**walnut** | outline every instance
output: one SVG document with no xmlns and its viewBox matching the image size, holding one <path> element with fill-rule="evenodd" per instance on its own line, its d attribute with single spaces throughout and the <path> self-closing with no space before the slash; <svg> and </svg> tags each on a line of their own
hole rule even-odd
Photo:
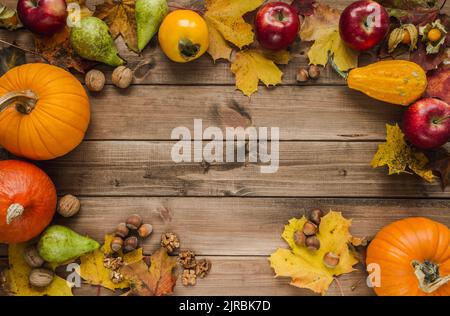
<svg viewBox="0 0 450 316">
<path fill-rule="evenodd" d="M 111 281 L 115 284 L 117 284 L 123 281 L 124 279 L 124 277 L 120 272 L 116 271 L 110 271 L 109 278 L 110 276 Z"/>
<path fill-rule="evenodd" d="M 85 77 L 85 84 L 89 91 L 97 92 L 101 91 L 104 87 L 105 83 L 105 76 L 101 71 L 93 69 L 88 72 Z"/>
<path fill-rule="evenodd" d="M 197 265 L 194 252 L 189 250 L 184 250 L 179 253 L 178 262 L 186 269 L 190 269 L 195 268 L 196 264 Z"/>
<path fill-rule="evenodd" d="M 64 217 L 71 217 L 78 213 L 80 209 L 81 205 L 80 201 L 74 196 L 69 194 L 64 196 L 58 201 L 58 205 L 57 209 L 58 213 Z"/>
<path fill-rule="evenodd" d="M 112 80 L 113 84 L 120 88 L 125 88 L 129 87 L 133 79 L 133 74 L 132 70 L 124 66 L 120 66 L 116 68 L 115 69 L 112 74 Z"/>
<path fill-rule="evenodd" d="M 123 259 L 122 257 L 118 257 L 114 258 L 110 257 L 105 257 L 103 263 L 105 268 L 115 271 L 119 270 L 124 264 Z"/>
<path fill-rule="evenodd" d="M 172 253 L 172 252 L 180 247 L 180 243 L 177 235 L 173 233 L 166 233 L 161 236 L 161 246 L 165 248 L 169 252 L 167 253 Z"/>
<path fill-rule="evenodd" d="M 211 261 L 206 259 L 202 259 L 198 261 L 196 267 L 196 275 L 201 278 L 203 278 L 207 276 L 211 268 Z"/>
<path fill-rule="evenodd" d="M 24 254 L 24 259 L 25 261 L 30 267 L 35 268 L 41 267 L 44 263 L 44 260 L 41 258 L 35 245 L 31 245 L 26 248 Z"/>
<path fill-rule="evenodd" d="M 41 288 L 46 287 L 52 283 L 54 276 L 54 274 L 52 270 L 41 268 L 36 268 L 32 270 L 31 271 L 29 277 L 29 282 L 32 286 Z"/>
<path fill-rule="evenodd" d="M 194 269 L 185 269 L 183 272 L 181 279 L 182 279 L 182 283 L 184 286 L 188 286 L 190 285 L 194 286 L 196 284 L 196 280 L 197 276 Z"/>
</svg>

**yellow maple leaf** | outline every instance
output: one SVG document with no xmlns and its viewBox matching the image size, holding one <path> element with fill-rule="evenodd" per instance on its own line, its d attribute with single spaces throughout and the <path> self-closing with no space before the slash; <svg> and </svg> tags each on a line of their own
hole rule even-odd
<svg viewBox="0 0 450 316">
<path fill-rule="evenodd" d="M 254 35 L 252 31 L 252 26 L 245 21 L 242 16 L 247 13 L 252 11 L 259 7 L 265 0 L 206 0 L 206 10 L 204 17 L 208 24 L 210 30 L 213 35 L 210 39 L 210 51 L 213 57 L 223 55 L 227 48 L 225 47 L 226 43 L 223 39 L 228 41 L 241 48 L 252 43 L 254 39 Z M 221 35 L 222 39 L 217 35 Z M 222 52 L 219 54 L 216 52 Z"/>
<path fill-rule="evenodd" d="M 9 245 L 8 254 L 9 264 L 10 268 L 4 271 L 6 281 L 5 284 L 7 293 L 19 296 L 72 296 L 72 284 L 60 277 L 55 275 L 52 283 L 48 286 L 42 289 L 33 288 L 29 283 L 29 275 L 32 268 L 24 261 L 24 253 L 27 246 L 26 242 L 21 244 L 15 244 Z"/>
<path fill-rule="evenodd" d="M 429 182 L 433 182 L 434 178 L 432 170 L 426 168 L 429 161 L 425 154 L 417 151 L 406 143 L 404 135 L 398 124 L 392 125 L 386 124 L 387 135 L 386 138 L 386 143 L 378 145 L 378 150 L 371 163 L 371 166 L 375 168 L 387 165 L 389 169 L 389 174 L 412 173 L 407 170 L 407 168 Z"/>
<path fill-rule="evenodd" d="M 319 4 L 315 6 L 314 14 L 310 16 L 306 16 L 302 25 L 300 32 L 300 38 L 304 41 L 315 41 L 308 52 L 310 64 L 326 66 L 329 58 L 331 55 L 336 66 L 340 71 L 345 71 L 358 66 L 358 53 L 347 47 L 343 42 L 339 34 L 338 28 L 340 13 L 339 11 L 327 5 Z"/>
<path fill-rule="evenodd" d="M 123 0 L 119 1 L 113 0 L 105 0 L 104 4 L 97 5 L 94 16 L 104 20 L 109 27 L 112 37 L 116 38 L 121 35 L 128 47 L 132 50 L 136 52 L 138 51 L 137 44 L 137 29 L 135 17 L 135 0 Z"/>
<path fill-rule="evenodd" d="M 266 86 L 279 84 L 283 74 L 273 61 L 267 58 L 259 50 L 249 50 L 245 51 L 237 52 L 236 56 L 231 65 L 231 71 L 235 74 L 236 80 L 236 88 L 242 91 L 246 96 L 250 96 L 257 91 L 259 80 L 261 80 Z"/>
<path fill-rule="evenodd" d="M 209 20 L 205 20 L 208 26 L 209 32 L 209 41 L 208 54 L 213 58 L 214 62 L 219 59 L 224 59 L 230 61 L 231 55 L 233 50 L 226 41 L 217 29 L 213 27 L 211 22 Z"/>
<path fill-rule="evenodd" d="M 349 250 L 348 245 L 351 241 L 352 237 L 349 231 L 351 225 L 351 221 L 344 218 L 340 212 L 331 211 L 322 218 L 317 236 L 320 241 L 320 248 L 316 251 L 310 251 L 306 247 L 297 245 L 294 240 L 294 233 L 297 231 L 302 231 L 303 227 L 307 220 L 304 216 L 299 219 L 294 218 L 290 220 L 282 235 L 283 239 L 287 242 L 291 249 L 279 249 L 270 256 L 271 265 L 277 276 L 288 277 L 292 278 L 291 284 L 297 287 L 303 288 L 307 288 L 317 293 L 325 294 L 334 277 L 345 273 L 349 273 L 353 271 L 353 267 L 358 261 Z M 334 268 L 328 268 L 323 262 L 323 257 L 328 252 L 332 252 L 339 256 L 339 264 Z"/>
<path fill-rule="evenodd" d="M 112 253 L 111 246 L 111 242 L 114 236 L 110 235 L 106 235 L 104 244 L 101 248 L 80 257 L 81 264 L 80 265 L 80 276 L 88 283 L 92 285 L 99 285 L 111 290 L 129 288 L 130 286 L 129 282 L 125 280 L 118 283 L 113 283 L 110 277 L 111 270 L 105 267 L 104 264 L 105 255 L 108 255 Z M 143 258 L 142 247 L 131 252 L 124 254 L 120 251 L 118 255 L 122 257 L 124 264 L 132 264 L 141 261 Z"/>
</svg>

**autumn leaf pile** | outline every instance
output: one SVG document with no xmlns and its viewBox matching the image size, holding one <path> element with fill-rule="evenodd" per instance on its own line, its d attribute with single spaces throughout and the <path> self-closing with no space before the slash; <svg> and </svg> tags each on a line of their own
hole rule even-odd
<svg viewBox="0 0 450 316">
<path fill-rule="evenodd" d="M 165 248 L 160 248 L 149 257 L 150 267 L 147 263 L 141 247 L 125 254 L 121 251 L 115 255 L 123 258 L 123 264 L 118 271 L 123 277 L 122 282 L 114 283 L 111 279 L 111 270 L 104 265 L 105 258 L 114 256 L 111 247 L 112 235 L 106 235 L 103 247 L 79 257 L 80 264 L 78 273 L 85 283 L 102 287 L 111 290 L 126 290 L 125 295 L 159 296 L 171 294 L 176 283 L 176 276 L 174 272 L 177 262 L 175 257 L 170 257 Z M 7 293 L 19 296 L 72 296 L 72 289 L 73 285 L 57 275 L 49 286 L 42 289 L 37 289 L 30 286 L 28 277 L 32 268 L 24 261 L 24 253 L 28 243 L 9 245 L 9 268 L 1 274 L 3 280 L 0 284 Z M 54 270 L 58 267 L 49 264 L 48 268 Z"/>
<path fill-rule="evenodd" d="M 321 220 L 317 236 L 320 241 L 320 248 L 317 250 L 310 250 L 304 246 L 297 245 L 294 240 L 294 234 L 298 231 L 302 231 L 304 225 L 307 221 L 305 216 L 299 219 L 293 217 L 285 227 L 282 237 L 287 243 L 290 249 L 281 248 L 276 250 L 269 258 L 271 266 L 274 270 L 277 277 L 287 277 L 291 278 L 291 285 L 296 287 L 309 289 L 317 293 L 324 295 L 336 276 L 351 272 L 355 269 L 353 267 L 358 261 L 354 255 L 349 249 L 349 245 L 352 239 L 349 229 L 351 225 L 351 220 L 345 219 L 340 212 L 330 211 Z M 329 252 L 332 252 L 339 256 L 340 260 L 337 266 L 333 268 L 329 268 L 324 264 L 323 259 L 324 255 Z"/>
</svg>

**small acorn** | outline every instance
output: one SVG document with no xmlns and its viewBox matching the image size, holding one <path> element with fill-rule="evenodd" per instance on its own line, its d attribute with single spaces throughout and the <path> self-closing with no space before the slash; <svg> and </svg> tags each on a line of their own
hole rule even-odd
<svg viewBox="0 0 450 316">
<path fill-rule="evenodd" d="M 126 238 L 123 244 L 123 247 L 124 251 L 129 252 L 135 250 L 138 246 L 138 241 L 137 237 L 133 236 L 129 236 L 131 237 Z"/>
<path fill-rule="evenodd" d="M 318 230 L 318 229 L 317 225 L 310 221 L 308 221 L 304 224 L 303 229 L 303 233 L 307 236 L 311 236 L 316 234 Z"/>
<path fill-rule="evenodd" d="M 129 216 L 126 221 L 126 225 L 129 229 L 133 230 L 137 230 L 142 224 L 143 221 L 141 216 L 137 214 L 133 214 Z"/>
<path fill-rule="evenodd" d="M 306 238 L 305 234 L 301 231 L 296 231 L 294 234 L 294 241 L 297 246 L 305 246 L 305 242 Z"/>
<path fill-rule="evenodd" d="M 305 243 L 306 247 L 310 250 L 315 251 L 319 249 L 320 247 L 320 243 L 319 239 L 315 236 L 310 236 L 306 238 Z"/>
<path fill-rule="evenodd" d="M 145 238 L 149 236 L 153 231 L 153 228 L 151 224 L 144 224 L 140 226 L 138 230 L 138 234 L 141 238 Z"/>
<path fill-rule="evenodd" d="M 318 79 L 320 76 L 320 68 L 318 66 L 314 65 L 310 65 L 309 69 L 308 70 L 308 74 L 310 79 L 314 80 Z"/>
<path fill-rule="evenodd" d="M 320 209 L 313 209 L 310 214 L 310 218 L 309 216 L 310 221 L 317 225 L 320 225 L 321 219 L 322 218 L 324 214 L 322 210 Z"/>
<path fill-rule="evenodd" d="M 325 266 L 332 269 L 336 267 L 339 264 L 340 258 L 338 255 L 332 252 L 328 252 L 324 255 L 323 260 L 323 262 Z"/>
<path fill-rule="evenodd" d="M 111 242 L 111 249 L 115 252 L 119 252 L 122 248 L 124 244 L 124 242 L 122 238 L 117 236 L 116 237 L 115 236 Z"/>
<path fill-rule="evenodd" d="M 122 238 L 126 238 L 127 237 L 129 233 L 129 229 L 126 224 L 127 223 L 119 223 L 117 227 L 116 228 L 115 235 Z"/>
<path fill-rule="evenodd" d="M 296 80 L 299 82 L 305 82 L 309 80 L 309 75 L 307 70 L 303 68 L 301 68 L 297 71 Z"/>
</svg>

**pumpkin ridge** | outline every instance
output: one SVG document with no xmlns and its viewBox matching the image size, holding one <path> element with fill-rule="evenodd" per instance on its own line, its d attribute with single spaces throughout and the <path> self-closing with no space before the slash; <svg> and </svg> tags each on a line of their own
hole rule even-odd
<svg viewBox="0 0 450 316">
<path fill-rule="evenodd" d="M 388 239 L 392 237 L 390 236 L 385 236 L 382 234 L 381 233 L 378 237 L 378 242 L 382 242 L 391 247 L 388 248 L 394 248 L 399 251 L 401 251 L 404 255 L 405 256 L 410 256 L 410 249 L 403 244 L 399 239 L 394 240 L 400 244 L 393 244 L 391 240 Z"/>
<path fill-rule="evenodd" d="M 52 138 L 54 142 L 58 142 L 58 140 L 50 133 L 48 129 L 45 128 L 40 121 L 41 120 L 34 120 L 34 117 L 33 120 L 33 124 L 35 127 L 36 129 L 36 125 L 39 125 L 42 129 L 46 131 L 48 136 Z M 55 153 L 51 150 L 50 149 L 47 144 L 42 137 L 41 133 L 38 131 L 37 130 L 37 134 L 44 147 L 47 151 L 47 152 L 56 157 L 58 155 Z"/>
<path fill-rule="evenodd" d="M 33 124 L 32 125 L 35 131 L 35 134 L 39 139 L 42 145 L 45 149 L 50 155 L 57 155 L 51 151 L 48 147 L 46 143 L 43 139 L 41 135 L 37 129 L 36 126 L 36 124 L 40 124 L 38 120 L 36 120 L 32 117 L 30 118 Z M 36 153 L 36 156 L 38 156 L 40 155 Z M 51 134 L 49 135 L 52 137 L 53 137 Z M 42 128 L 42 125 L 41 126 Z M 56 139 L 55 140 L 56 142 Z"/>
<path fill-rule="evenodd" d="M 58 108 L 66 110 L 72 114 L 78 116 L 78 117 L 86 120 L 90 120 L 90 114 L 88 117 L 81 115 L 83 114 L 76 111 L 70 107 L 69 107 L 52 102 L 45 101 L 46 105 L 48 105 L 52 107 L 58 107 Z"/>
<path fill-rule="evenodd" d="M 57 117 L 56 117 L 41 107 L 39 110 L 40 113 L 45 114 L 52 118 L 53 119 L 62 123 L 83 134 L 85 133 L 85 130 L 82 130 L 82 129 L 71 124 L 62 120 L 61 118 Z"/>
</svg>

